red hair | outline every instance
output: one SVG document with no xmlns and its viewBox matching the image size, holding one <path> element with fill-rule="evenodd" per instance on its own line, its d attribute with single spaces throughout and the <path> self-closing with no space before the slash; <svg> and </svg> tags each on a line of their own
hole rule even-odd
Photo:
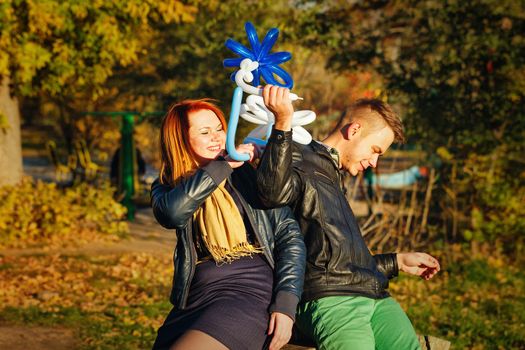
<svg viewBox="0 0 525 350">
<path fill-rule="evenodd" d="M 189 143 L 189 114 L 196 111 L 203 110 L 210 110 L 218 117 L 225 131 L 227 125 L 222 111 L 208 99 L 200 99 L 198 100 L 185 100 L 171 106 L 163 120 L 160 133 L 161 159 L 161 165 L 159 178 L 161 183 L 166 184 L 173 185 L 180 180 L 180 178 L 193 172 L 197 169 L 197 164 Z"/>
</svg>

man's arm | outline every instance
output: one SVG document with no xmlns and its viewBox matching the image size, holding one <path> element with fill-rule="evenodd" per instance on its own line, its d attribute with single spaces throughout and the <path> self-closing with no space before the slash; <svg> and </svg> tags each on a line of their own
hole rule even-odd
<svg viewBox="0 0 525 350">
<path fill-rule="evenodd" d="M 291 205 L 295 202 L 302 191 L 301 179 L 292 166 L 292 138 L 291 131 L 285 132 L 274 129 L 269 139 L 257 170 L 257 180 L 258 194 L 264 204 L 269 207 L 281 207 L 287 205 Z"/>
<path fill-rule="evenodd" d="M 269 139 L 264 153 L 261 159 L 257 172 L 257 182 L 259 195 L 264 204 L 270 207 L 277 207 L 293 204 L 301 192 L 302 187 L 300 178 L 294 170 L 292 166 L 292 140 L 291 121 L 293 117 L 293 108 L 289 96 L 289 90 L 284 88 L 270 85 L 266 85 L 263 91 L 263 96 L 265 104 L 274 115 L 275 119 L 275 123 L 273 131 Z"/>
</svg>

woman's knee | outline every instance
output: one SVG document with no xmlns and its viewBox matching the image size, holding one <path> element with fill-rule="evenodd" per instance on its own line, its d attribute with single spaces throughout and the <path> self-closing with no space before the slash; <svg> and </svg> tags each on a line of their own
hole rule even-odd
<svg viewBox="0 0 525 350">
<path fill-rule="evenodd" d="M 185 333 L 171 346 L 169 350 L 183 350 L 187 349 L 200 350 L 227 350 L 228 348 L 223 344 L 213 337 L 201 331 L 195 330 L 190 330 Z"/>
</svg>

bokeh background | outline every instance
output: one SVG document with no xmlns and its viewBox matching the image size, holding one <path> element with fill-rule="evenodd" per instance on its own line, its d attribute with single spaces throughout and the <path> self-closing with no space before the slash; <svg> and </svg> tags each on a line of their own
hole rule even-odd
<svg viewBox="0 0 525 350">
<path fill-rule="evenodd" d="M 243 23 L 252 21 L 261 39 L 272 26 L 281 30 L 274 50 L 292 52 L 292 60 L 281 66 L 295 78 L 294 92 L 305 99 L 295 106 L 317 112 L 317 120 L 306 127 L 316 139 L 324 139 L 351 101 L 364 97 L 380 98 L 393 105 L 403 119 L 408 137 L 408 144 L 391 148 L 374 171 L 345 180 L 348 199 L 360 220 L 364 235 L 373 252 L 420 250 L 434 254 L 442 263 L 442 272 L 429 282 L 402 275 L 391 283 L 391 292 L 407 311 L 418 333 L 450 340 L 453 349 L 525 349 L 525 283 L 524 260 L 525 204 L 525 141 L 525 2 L 520 0 L 322 1 L 290 0 L 161 0 L 91 1 L 69 0 L 2 0 L 0 10 L 0 347 L 15 349 L 150 349 L 157 329 L 170 309 L 168 298 L 172 274 L 171 257 L 176 233 L 160 228 L 150 214 L 148 189 L 159 167 L 158 130 L 168 105 L 185 98 L 214 98 L 228 116 L 234 84 L 228 79 L 233 70 L 223 68 L 221 60 L 235 56 L 223 46 L 227 37 L 248 45 Z M 125 220 L 128 209 L 120 203 L 126 195 L 111 174 L 111 163 L 121 143 L 122 111 L 134 113 L 134 142 L 137 149 L 133 204 L 136 208 L 133 220 Z M 391 184 L 385 178 L 415 168 L 418 176 Z M 239 140 L 254 126 L 243 122 L 238 133 Z"/>
</svg>

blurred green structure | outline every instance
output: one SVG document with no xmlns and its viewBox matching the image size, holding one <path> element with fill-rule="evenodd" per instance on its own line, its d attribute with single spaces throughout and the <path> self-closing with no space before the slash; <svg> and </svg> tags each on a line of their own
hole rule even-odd
<svg viewBox="0 0 525 350">
<path fill-rule="evenodd" d="M 138 188 L 138 179 L 136 163 L 137 163 L 135 148 L 134 134 L 135 116 L 140 121 L 146 117 L 153 116 L 161 116 L 164 112 L 148 112 L 144 113 L 129 111 L 117 111 L 113 112 L 86 112 L 83 114 L 88 115 L 104 117 L 122 117 L 121 134 L 120 157 L 118 176 L 118 192 L 125 194 L 121 202 L 127 209 L 127 218 L 130 222 L 134 220 L 136 208 L 133 198 Z"/>
</svg>

